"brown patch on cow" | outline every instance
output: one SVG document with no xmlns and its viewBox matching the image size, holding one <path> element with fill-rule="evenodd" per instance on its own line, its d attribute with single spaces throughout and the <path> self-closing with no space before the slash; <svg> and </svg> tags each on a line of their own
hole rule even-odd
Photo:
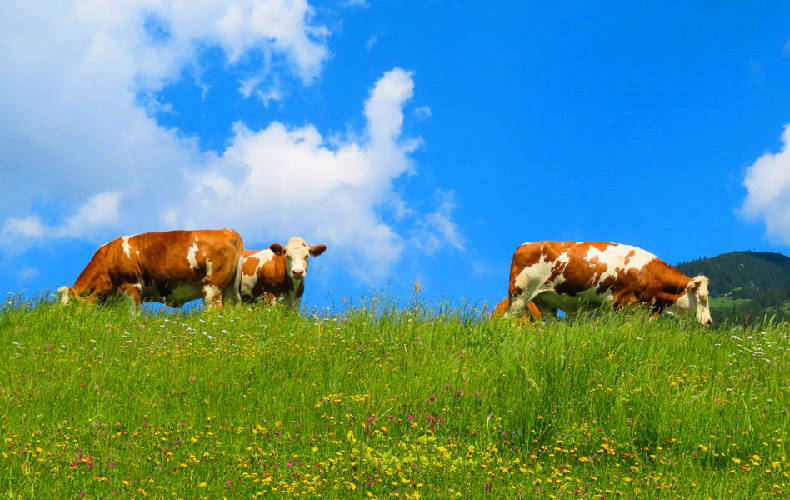
<svg viewBox="0 0 790 500">
<path fill-rule="evenodd" d="M 71 288 L 72 294 L 92 303 L 103 301 L 123 291 L 132 297 L 138 305 L 142 302 L 161 302 L 176 308 L 189 300 L 199 299 L 201 295 L 190 297 L 173 297 L 171 292 L 181 287 L 193 287 L 198 291 L 209 285 L 220 291 L 213 301 L 217 305 L 222 306 L 223 295 L 235 297 L 239 294 L 235 286 L 239 261 L 242 256 L 242 239 L 233 229 L 153 232 L 130 236 L 127 243 L 133 248 L 128 257 L 123 249 L 123 238 L 117 238 L 99 248 Z M 199 250 L 194 253 L 198 268 L 193 268 L 187 258 L 191 248 L 196 242 Z M 208 274 L 208 261 L 211 261 L 211 275 Z M 137 286 L 142 286 L 143 294 L 139 293 Z"/>
<path fill-rule="evenodd" d="M 258 265 L 261 261 L 256 257 L 252 257 L 253 254 L 257 253 L 257 251 L 250 251 L 244 250 L 244 258 L 242 266 L 242 270 L 243 274 L 247 276 L 251 276 L 255 274 Z"/>
<path fill-rule="evenodd" d="M 635 256 L 635 250 L 631 250 L 626 256 L 624 260 L 624 265 L 627 266 L 632 257 Z"/>
<path fill-rule="evenodd" d="M 596 258 L 590 259 L 586 258 L 591 247 L 603 252 L 611 243 L 595 242 L 585 242 L 576 244 L 566 250 L 570 262 L 565 266 L 563 276 L 565 280 L 557 286 L 556 291 L 560 294 L 574 296 L 591 288 L 594 288 L 598 277 L 608 270 L 607 265 Z"/>
</svg>

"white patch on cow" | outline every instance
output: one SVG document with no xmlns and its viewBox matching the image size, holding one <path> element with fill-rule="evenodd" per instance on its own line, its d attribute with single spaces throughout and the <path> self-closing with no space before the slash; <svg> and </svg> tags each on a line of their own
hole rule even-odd
<svg viewBox="0 0 790 500">
<path fill-rule="evenodd" d="M 206 275 L 207 277 L 212 275 L 212 265 L 211 261 L 207 260 L 206 263 Z"/>
<path fill-rule="evenodd" d="M 188 250 L 187 257 L 186 257 L 188 262 L 193 269 L 198 269 L 198 265 L 196 257 L 196 254 L 198 250 L 197 241 L 197 237 L 196 240 Z"/>
<path fill-rule="evenodd" d="M 655 255 L 642 249 L 628 245 L 618 244 L 610 244 L 603 250 L 599 250 L 594 246 L 590 246 L 585 259 L 590 264 L 594 259 L 606 266 L 606 270 L 599 274 L 594 276 L 593 280 L 599 283 L 604 281 L 610 277 L 617 277 L 618 273 L 641 269 L 648 263 L 657 258 Z"/>
<path fill-rule="evenodd" d="M 124 252 L 129 260 L 131 257 L 131 245 L 129 244 L 129 240 L 130 236 L 123 236 L 122 239 L 122 247 Z"/>
<path fill-rule="evenodd" d="M 546 282 L 551 275 L 555 262 L 547 260 L 545 255 L 542 255 L 539 261 L 532 265 L 524 268 L 518 275 L 515 280 L 515 284 L 522 292 L 511 301 L 509 313 L 518 314 L 527 307 L 527 303 L 540 294 L 548 289 L 546 286 Z"/>
<path fill-rule="evenodd" d="M 206 285 L 202 287 L 204 303 L 207 308 L 212 307 L 215 303 L 215 298 L 221 294 L 220 289 L 213 285 Z"/>
<path fill-rule="evenodd" d="M 253 289 L 257 283 L 258 270 L 267 262 L 271 261 L 274 255 L 273 251 L 269 249 L 263 249 L 245 258 L 242 258 L 240 262 L 240 266 L 248 259 L 254 258 L 258 260 L 255 270 L 252 274 L 245 274 L 241 270 L 240 281 L 240 285 L 237 287 L 240 291 L 241 295 L 247 297 L 252 295 Z"/>
</svg>

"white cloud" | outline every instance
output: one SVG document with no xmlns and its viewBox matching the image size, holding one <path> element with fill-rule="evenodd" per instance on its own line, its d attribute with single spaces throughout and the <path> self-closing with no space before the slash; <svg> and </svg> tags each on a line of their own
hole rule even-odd
<svg viewBox="0 0 790 500">
<path fill-rule="evenodd" d="M 229 219 L 245 238 L 259 239 L 268 234 L 291 234 L 295 229 L 335 248 L 356 265 L 349 269 L 358 275 L 373 279 L 380 277 L 399 259 L 403 246 L 402 237 L 379 216 L 380 210 L 386 209 L 403 218 L 409 214 L 404 202 L 393 189 L 392 181 L 412 169 L 409 155 L 420 141 L 401 138 L 402 108 L 413 92 L 413 81 L 410 73 L 397 68 L 386 73 L 376 82 L 365 104 L 366 130 L 359 138 L 353 134 L 332 144 L 313 126 L 291 127 L 276 122 L 261 130 L 253 131 L 240 123 L 236 124 L 230 146 L 208 172 L 190 176 L 196 201 L 186 210 L 180 207 L 171 207 L 181 215 L 182 225 L 194 224 L 196 220 L 218 225 Z M 447 228 L 445 217 L 447 206 L 442 206 L 436 214 L 431 214 L 437 224 Z"/>
<path fill-rule="evenodd" d="M 256 88 L 263 81 L 263 77 L 259 75 L 244 79 L 239 80 L 239 93 L 244 97 L 242 98 L 248 99 Z"/>
<path fill-rule="evenodd" d="M 284 98 L 283 91 L 279 88 L 274 86 L 264 90 L 257 90 L 256 95 L 257 99 L 267 108 L 271 101 L 275 101 L 282 102 Z"/>
<path fill-rule="evenodd" d="M 193 66 L 200 75 L 199 47 L 206 46 L 220 47 L 231 63 L 258 52 L 268 61 L 277 56 L 288 63 L 284 66 L 307 84 L 317 76 L 329 53 L 325 43 L 327 29 L 312 22 L 312 8 L 303 0 L 234 0 L 226 2 L 157 1 L 117 2 L 106 0 L 50 2 L 45 5 L 22 0 L 0 2 L 0 149 L 0 162 L 3 166 L 4 197 L 0 197 L 0 225 L 5 233 L 23 231 L 32 236 L 36 229 L 29 218 L 33 203 L 75 207 L 100 192 L 120 191 L 129 203 L 155 206 L 159 200 L 184 197 L 184 171 L 205 168 L 212 156 L 200 153 L 195 140 L 181 137 L 177 131 L 158 126 L 151 113 L 173 109 L 156 99 L 156 92 L 179 76 L 184 68 Z M 133 224 L 138 229 L 151 224 L 150 219 Z M 158 200 L 145 200 L 153 192 Z M 134 212 L 148 209 L 135 207 Z"/>
<path fill-rule="evenodd" d="M 48 237 L 51 233 L 51 229 L 37 216 L 28 216 L 26 217 L 12 217 L 6 220 L 2 231 L 0 234 L 0 239 L 12 243 L 19 238 L 39 238 Z"/>
<path fill-rule="evenodd" d="M 369 37 L 366 43 L 366 48 L 368 51 L 370 50 L 377 44 L 378 40 L 378 35 L 373 34 L 371 37 Z"/>
<path fill-rule="evenodd" d="M 15 242 L 19 238 L 42 239 L 69 237 L 83 237 L 92 235 L 96 231 L 117 224 L 119 220 L 119 207 L 122 195 L 119 191 L 98 193 L 79 206 L 75 213 L 65 218 L 61 224 L 52 226 L 45 224 L 38 216 L 12 217 L 7 219 L 0 234 L 0 240 L 6 244 Z"/>
<path fill-rule="evenodd" d="M 465 241 L 453 219 L 453 213 L 455 209 L 454 194 L 450 192 L 437 191 L 436 196 L 438 204 L 434 211 L 424 215 L 419 222 L 420 229 L 413 238 L 413 243 L 428 254 L 433 254 L 443 247 L 445 243 L 461 251 L 465 249 Z"/>
<path fill-rule="evenodd" d="M 117 191 L 99 193 L 93 196 L 78 208 L 74 214 L 66 218 L 60 227 L 56 227 L 56 235 L 63 237 L 81 237 L 89 235 L 96 229 L 117 224 L 119 220 L 119 206 L 123 195 Z"/>
<path fill-rule="evenodd" d="M 282 102 L 285 96 L 279 82 L 275 80 L 268 88 L 264 89 L 257 88 L 262 84 L 264 78 L 259 75 L 245 79 L 239 80 L 239 92 L 245 100 L 254 95 L 266 108 L 271 101 L 275 101 Z"/>
<path fill-rule="evenodd" d="M 242 81 L 238 92 L 269 102 L 282 97 L 278 87 L 261 89 L 261 83 L 278 81 L 269 71 L 271 57 L 281 57 L 304 84 L 315 79 L 328 55 L 325 28 L 312 23 L 311 9 L 305 1 L 155 2 L 135 3 L 98 1 L 39 6 L 34 2 L 0 2 L 0 161 L 4 166 L 5 195 L 0 201 L 0 243 L 7 251 L 21 241 L 42 242 L 65 236 L 101 242 L 121 234 L 185 227 L 235 227 L 248 242 L 266 243 L 300 233 L 311 241 L 327 243 L 347 260 L 349 271 L 370 280 L 382 276 L 401 256 L 403 240 L 424 226 L 420 215 L 392 187 L 398 177 L 415 172 L 409 155 L 421 144 L 419 138 L 402 138 L 403 109 L 415 89 L 411 74 L 396 68 L 378 79 L 364 104 L 365 129 L 327 138 L 311 124 L 296 127 L 276 122 L 256 131 L 238 122 L 225 151 L 200 151 L 196 138 L 185 138 L 176 130 L 159 126 L 147 110 L 167 110 L 167 104 L 156 101 L 156 92 L 190 66 L 200 75 L 199 45 L 222 47 L 230 66 L 258 50 L 263 56 L 260 82 Z M 424 218 L 453 246 L 460 240 L 445 206 Z M 41 216 L 35 206 L 60 216 Z"/>
<path fill-rule="evenodd" d="M 430 118 L 432 115 L 432 109 L 428 106 L 421 106 L 414 109 L 415 116 L 419 120 L 424 120 Z"/>
<path fill-rule="evenodd" d="M 743 183 L 748 192 L 742 208 L 742 213 L 748 217 L 756 219 L 760 218 L 764 220 L 768 235 L 781 241 L 786 244 L 790 244 L 790 123 L 784 129 L 782 136 L 783 145 L 778 153 L 767 152 L 755 161 L 747 170 Z"/>
</svg>

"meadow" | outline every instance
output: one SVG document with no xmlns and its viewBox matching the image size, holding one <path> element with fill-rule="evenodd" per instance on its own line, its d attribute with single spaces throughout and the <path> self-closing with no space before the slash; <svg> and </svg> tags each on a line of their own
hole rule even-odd
<svg viewBox="0 0 790 500">
<path fill-rule="evenodd" d="M 700 497 L 756 498 L 790 496 L 788 433 L 790 426 L 790 325 L 704 328 L 689 319 L 663 317 L 650 322 L 643 311 L 595 314 L 539 324 L 507 319 L 492 320 L 473 306 L 423 303 L 418 296 L 400 307 L 375 295 L 335 313 L 296 315 L 280 308 L 241 306 L 212 311 L 134 312 L 121 305 L 101 308 L 10 301 L 0 312 L 0 492 L 12 498 L 177 497 L 235 498 L 313 496 L 336 498 Z"/>
</svg>

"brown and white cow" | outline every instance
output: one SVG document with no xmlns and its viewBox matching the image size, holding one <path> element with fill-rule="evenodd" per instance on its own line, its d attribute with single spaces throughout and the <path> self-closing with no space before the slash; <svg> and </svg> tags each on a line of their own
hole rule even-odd
<svg viewBox="0 0 790 500">
<path fill-rule="evenodd" d="M 202 298 L 207 307 L 216 305 L 221 307 L 224 301 L 240 301 L 239 291 L 243 246 L 242 239 L 236 231 L 227 228 L 219 230 L 152 232 L 120 237 L 105 244 L 99 248 L 72 287 L 62 287 L 58 290 L 61 302 L 66 304 L 71 297 L 90 303 L 100 302 L 115 295 L 127 295 L 138 306 L 143 302 L 160 302 L 172 307 L 178 307 L 191 300 Z"/>
<path fill-rule="evenodd" d="M 316 257 L 322 254 L 326 249 L 326 245 L 309 246 L 301 237 L 292 237 L 284 248 L 278 243 L 271 244 L 269 249 L 257 250 L 245 250 L 243 263 L 240 293 L 243 301 L 248 302 L 263 300 L 271 302 L 281 300 L 288 306 L 295 309 L 299 309 L 305 285 L 304 281 L 307 272 L 310 256 Z"/>
<path fill-rule="evenodd" d="M 643 249 L 623 244 L 603 242 L 544 241 L 535 243 L 524 243 L 514 252 L 510 273 L 507 312 L 508 316 L 521 315 L 532 301 L 539 310 L 539 315 L 555 315 L 558 308 L 567 313 L 575 314 L 581 305 L 595 307 L 608 303 L 616 307 L 634 304 L 648 304 L 654 312 L 685 310 L 694 312 L 698 321 L 707 325 L 712 324 L 708 300 L 708 278 L 701 276 L 690 278 Z"/>
</svg>

